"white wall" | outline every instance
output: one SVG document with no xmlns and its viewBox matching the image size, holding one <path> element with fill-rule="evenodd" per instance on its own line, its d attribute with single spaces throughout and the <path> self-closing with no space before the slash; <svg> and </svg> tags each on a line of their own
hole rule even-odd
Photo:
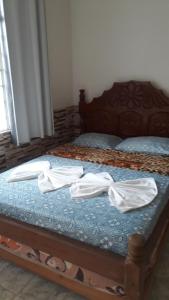
<svg viewBox="0 0 169 300">
<path fill-rule="evenodd" d="M 72 104 L 72 61 L 71 30 L 70 7 L 70 0 L 45 0 L 46 8 L 47 27 L 48 43 L 49 65 L 51 92 L 53 103 L 55 109 L 60 109 Z"/>
<path fill-rule="evenodd" d="M 114 81 L 135 79 L 142 80 L 149 80 L 153 81 L 163 88 L 169 91 L 169 0 L 71 0 L 72 30 L 73 68 L 73 84 L 74 98 L 77 103 L 78 88 L 86 88 L 89 98 L 98 95 L 105 89 L 110 87 Z"/>
</svg>

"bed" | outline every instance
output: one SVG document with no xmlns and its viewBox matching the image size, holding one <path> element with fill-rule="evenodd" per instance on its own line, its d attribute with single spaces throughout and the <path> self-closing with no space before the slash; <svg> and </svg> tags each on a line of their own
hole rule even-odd
<svg viewBox="0 0 169 300">
<path fill-rule="evenodd" d="M 69 198 L 67 189 L 53 192 L 46 196 L 42 196 L 38 192 L 35 181 L 26 182 L 21 185 L 17 183 L 12 184 L 10 188 L 6 180 L 11 170 L 0 175 L 0 205 L 1 209 L 0 222 L 0 256 L 51 280 L 65 286 L 90 299 L 118 300 L 122 298 L 128 300 L 140 300 L 147 299 L 153 270 L 159 254 L 168 232 L 169 191 L 168 187 L 169 163 L 169 156 L 151 156 L 143 153 L 137 156 L 130 154 L 128 160 L 115 150 L 112 159 L 103 160 L 110 156 L 111 152 L 103 150 L 100 154 L 102 160 L 98 162 L 99 150 L 97 149 L 92 159 L 92 149 L 82 148 L 70 145 L 65 145 L 51 151 L 46 155 L 35 160 L 50 160 L 53 166 L 58 165 L 82 165 L 89 171 L 106 170 L 113 173 L 117 180 L 129 178 L 138 178 L 142 176 L 153 176 L 158 183 L 159 195 L 150 205 L 127 214 L 122 215 L 114 209 L 109 209 L 104 197 L 93 201 L 80 201 L 74 202 Z M 79 109 L 81 117 L 81 132 L 92 132 L 118 135 L 123 138 L 138 136 L 148 136 L 169 137 L 169 98 L 161 91 L 148 82 L 141 82 L 132 81 L 123 83 L 115 83 L 111 89 L 89 103 L 86 102 L 84 89 L 80 91 L 80 98 Z M 90 279 L 92 273 L 98 275 L 97 281 L 109 280 L 109 285 L 106 293 L 104 288 L 95 288 Z M 88 276 L 88 284 L 83 283 L 83 269 L 91 272 Z M 71 266 L 71 270 L 65 270 L 65 266 Z M 70 271 L 75 280 L 70 279 Z M 164 173 L 162 165 L 167 166 Z M 55 206 L 55 198 L 59 205 Z M 146 158 L 148 163 L 143 164 Z M 142 160 L 142 165 L 137 161 Z"/>
</svg>

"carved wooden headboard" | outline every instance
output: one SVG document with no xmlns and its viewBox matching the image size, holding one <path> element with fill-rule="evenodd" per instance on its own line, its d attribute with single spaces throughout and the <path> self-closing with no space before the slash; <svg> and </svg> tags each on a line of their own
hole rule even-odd
<svg viewBox="0 0 169 300">
<path fill-rule="evenodd" d="M 95 98 L 89 103 L 86 102 L 85 95 L 85 90 L 80 90 L 80 99 L 79 108 L 82 124 L 82 132 L 94 132 L 114 134 L 122 137 L 141 136 L 162 136 L 169 137 L 169 98 L 160 90 L 155 87 L 149 82 L 130 81 L 128 82 L 116 82 L 111 89 L 106 91 L 99 97 Z"/>
</svg>

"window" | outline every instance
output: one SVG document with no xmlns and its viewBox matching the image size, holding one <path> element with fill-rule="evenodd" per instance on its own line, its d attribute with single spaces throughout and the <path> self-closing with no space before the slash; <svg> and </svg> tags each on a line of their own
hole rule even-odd
<svg viewBox="0 0 169 300">
<path fill-rule="evenodd" d="M 8 71 L 7 60 L 8 55 L 7 46 L 6 32 L 4 14 L 3 10 L 2 1 L 0 1 L 0 132 L 6 131 L 10 129 L 9 114 L 8 99 L 7 76 Z"/>
</svg>

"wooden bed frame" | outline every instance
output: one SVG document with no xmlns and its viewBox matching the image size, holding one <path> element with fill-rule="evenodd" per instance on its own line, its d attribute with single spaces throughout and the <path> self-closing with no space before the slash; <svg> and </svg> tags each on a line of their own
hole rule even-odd
<svg viewBox="0 0 169 300">
<path fill-rule="evenodd" d="M 148 293 L 151 280 L 152 270 L 156 262 L 169 228 L 169 200 L 147 242 L 142 235 L 134 234 L 128 238 L 128 253 L 127 257 L 123 257 L 112 252 L 100 249 L 38 227 L 26 224 L 4 216 L 0 215 L 0 234 L 25 244 L 31 247 L 61 258 L 89 270 L 97 273 L 115 281 L 122 285 L 124 284 L 126 296 L 121 297 L 125 300 L 143 300 L 148 299 Z M 163 94 L 163 92 L 154 87 L 149 82 L 136 82 L 132 81 L 125 83 L 115 83 L 113 87 L 108 91 L 104 92 L 102 96 L 94 99 L 89 105 L 85 101 L 85 94 L 84 90 L 80 90 L 80 103 L 79 107 L 82 120 L 83 133 L 92 131 L 115 134 L 123 137 L 143 135 L 169 136 L 169 98 Z M 120 300 L 121 296 L 113 296 L 85 286 L 78 282 L 67 279 L 36 263 L 20 257 L 11 251 L 0 247 L 0 256 L 55 282 L 61 284 L 90 299 L 97 300 Z"/>
</svg>

